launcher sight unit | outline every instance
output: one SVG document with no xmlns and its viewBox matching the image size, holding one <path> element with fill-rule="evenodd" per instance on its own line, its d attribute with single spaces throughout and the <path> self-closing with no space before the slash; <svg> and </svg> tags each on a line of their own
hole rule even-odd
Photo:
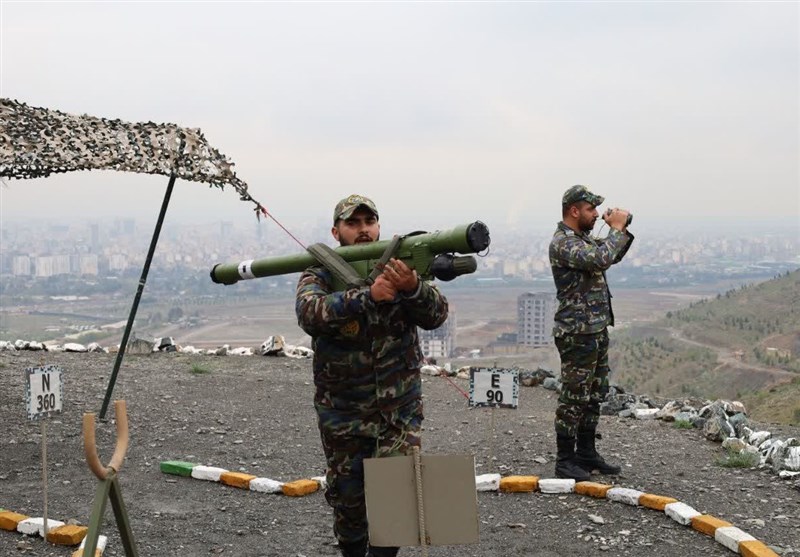
<svg viewBox="0 0 800 557">
<path fill-rule="evenodd" d="M 307 268 L 321 263 L 330 268 L 343 284 L 350 287 L 354 281 L 341 277 L 348 272 L 369 283 L 380 271 L 380 263 L 384 263 L 391 257 L 401 260 L 416 271 L 421 278 L 428 280 L 435 278 L 447 282 L 461 275 L 475 272 L 477 265 L 475 258 L 468 255 L 453 255 L 457 253 L 464 254 L 480 253 L 489 247 L 490 239 L 488 227 L 480 220 L 469 224 L 458 226 L 449 230 L 430 232 L 417 232 L 383 241 L 339 247 L 334 249 L 318 244 L 309 247 L 307 253 L 244 261 L 237 264 L 216 264 L 209 275 L 214 283 L 230 285 L 242 280 L 302 272 Z M 319 254 L 320 248 L 334 253 L 333 258 L 345 263 L 341 274 L 329 265 L 330 259 L 324 260 Z"/>
</svg>

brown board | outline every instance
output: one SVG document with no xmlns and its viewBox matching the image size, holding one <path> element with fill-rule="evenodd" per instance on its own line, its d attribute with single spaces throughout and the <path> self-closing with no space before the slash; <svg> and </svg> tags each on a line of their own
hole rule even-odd
<svg viewBox="0 0 800 557">
<path fill-rule="evenodd" d="M 477 543 L 479 539 L 474 457 L 462 455 L 422 455 L 421 460 L 422 475 L 423 507 L 427 544 L 433 546 Z M 413 456 L 364 459 L 366 501 L 370 543 L 375 546 L 420 546 L 419 518 Z"/>
</svg>

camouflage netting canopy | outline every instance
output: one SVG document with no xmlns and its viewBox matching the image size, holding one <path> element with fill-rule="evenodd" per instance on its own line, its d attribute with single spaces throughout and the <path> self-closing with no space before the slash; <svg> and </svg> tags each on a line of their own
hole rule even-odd
<svg viewBox="0 0 800 557">
<path fill-rule="evenodd" d="M 180 127 L 174 124 L 132 123 L 83 115 L 73 115 L 54 110 L 34 107 L 7 98 L 0 98 L 0 178 L 28 179 L 46 177 L 52 174 L 83 170 L 112 170 L 173 176 L 189 181 L 202 182 L 222 188 L 227 184 L 235 189 L 243 200 L 255 203 L 257 215 L 263 211 L 261 205 L 249 195 L 247 184 L 238 178 L 233 170 L 234 164 L 225 156 L 208 144 L 200 129 Z"/>
</svg>

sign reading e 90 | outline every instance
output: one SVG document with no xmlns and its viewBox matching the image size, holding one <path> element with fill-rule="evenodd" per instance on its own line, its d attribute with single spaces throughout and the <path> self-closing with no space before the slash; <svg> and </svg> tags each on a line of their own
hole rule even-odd
<svg viewBox="0 0 800 557">
<path fill-rule="evenodd" d="M 470 406 L 478 407 L 483 406 L 511 408 L 517 408 L 518 404 L 519 384 L 519 375 L 518 370 L 513 370 L 493 368 L 474 368 L 470 368 Z"/>
</svg>

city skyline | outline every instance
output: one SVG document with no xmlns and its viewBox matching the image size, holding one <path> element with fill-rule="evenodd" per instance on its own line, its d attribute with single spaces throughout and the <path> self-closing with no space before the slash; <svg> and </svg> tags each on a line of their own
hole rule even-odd
<svg viewBox="0 0 800 557">
<path fill-rule="evenodd" d="M 84 275 L 114 275 L 120 272 L 134 272 L 142 263 L 150 240 L 149 231 L 134 218 L 103 222 L 77 221 L 71 225 L 50 221 L 41 226 L 34 222 L 7 223 L 1 228 L 0 275 L 45 277 L 59 274 Z M 678 231 L 649 230 L 641 234 L 621 268 L 655 269 L 664 266 L 678 273 L 690 274 L 702 268 L 719 271 L 729 264 L 742 269 L 760 262 L 780 264 L 782 270 L 800 266 L 800 241 L 791 228 L 782 228 L 773 223 L 767 228 L 752 226 L 742 233 L 730 233 L 712 226 L 699 232 L 684 228 Z M 174 224 L 164 227 L 155 254 L 153 272 L 175 269 L 196 270 L 209 269 L 217 263 L 236 263 L 240 261 L 296 253 L 304 250 L 291 237 L 275 227 L 266 231 L 259 225 L 244 226 L 231 221 L 218 221 L 207 226 Z M 549 275 L 548 245 L 551 237 L 550 230 L 529 231 L 503 229 L 492 232 L 492 243 L 486 252 L 479 254 L 477 276 L 512 277 L 532 279 Z M 319 222 L 309 233 L 310 241 L 331 242 L 328 226 Z"/>
</svg>

